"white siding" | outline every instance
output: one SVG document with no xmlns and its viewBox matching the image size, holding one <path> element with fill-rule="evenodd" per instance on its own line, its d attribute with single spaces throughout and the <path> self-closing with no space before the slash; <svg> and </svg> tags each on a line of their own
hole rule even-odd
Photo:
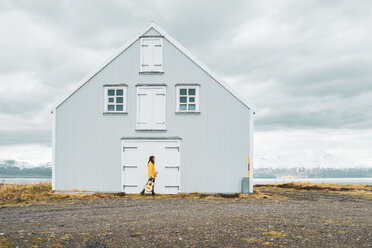
<svg viewBox="0 0 372 248">
<path fill-rule="evenodd" d="M 121 140 L 122 136 L 144 137 L 177 136 L 182 138 L 180 185 L 181 192 L 192 192 L 196 191 L 208 193 L 219 192 L 229 193 L 241 191 L 241 178 L 247 177 L 248 171 L 247 165 L 250 154 L 250 115 L 251 111 L 169 42 L 164 38 L 164 74 L 143 75 L 138 72 L 140 44 L 138 40 L 57 108 L 56 151 L 56 172 L 55 189 L 64 190 L 76 189 L 95 190 L 106 192 L 121 191 Z M 136 86 L 139 82 L 145 84 L 151 83 L 167 85 L 166 108 L 167 131 L 136 131 Z M 127 84 L 127 106 L 128 114 L 102 114 L 103 85 L 110 82 L 123 82 Z M 200 84 L 199 98 L 200 104 L 200 114 L 176 114 L 176 96 L 175 84 L 195 82 Z"/>
</svg>

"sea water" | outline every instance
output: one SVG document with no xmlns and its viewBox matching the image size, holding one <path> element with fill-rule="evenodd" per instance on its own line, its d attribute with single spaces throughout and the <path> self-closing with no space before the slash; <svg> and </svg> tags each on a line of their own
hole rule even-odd
<svg viewBox="0 0 372 248">
<path fill-rule="evenodd" d="M 29 184 L 46 183 L 51 183 L 52 181 L 52 179 L 50 178 L 4 178 L 0 177 L 0 184 Z"/>
<path fill-rule="evenodd" d="M 372 184 L 372 178 L 258 178 L 253 180 L 253 184 L 255 185 L 272 184 L 276 184 L 292 182 L 307 182 L 323 184 L 343 184 L 341 185 L 348 184 Z M 47 183 L 51 183 L 52 179 L 50 178 L 0 178 L 0 184 L 26 184 Z"/>
<path fill-rule="evenodd" d="M 372 184 L 372 178 L 258 178 L 253 180 L 253 184 L 256 185 L 272 184 L 276 184 L 294 182 L 308 182 L 320 184 L 339 184 L 343 185 L 348 184 Z"/>
</svg>

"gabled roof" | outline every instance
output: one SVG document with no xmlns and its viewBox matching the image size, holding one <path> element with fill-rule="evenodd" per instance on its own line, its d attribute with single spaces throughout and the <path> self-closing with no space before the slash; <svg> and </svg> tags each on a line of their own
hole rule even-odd
<svg viewBox="0 0 372 248">
<path fill-rule="evenodd" d="M 103 63 L 98 67 L 86 76 L 70 91 L 65 95 L 53 106 L 51 110 L 52 112 L 64 102 L 79 89 L 92 78 L 108 65 L 128 48 L 136 41 L 142 36 L 152 29 L 156 31 L 171 43 L 177 48 L 185 55 L 209 75 L 249 109 L 255 111 L 255 107 L 249 104 L 233 89 L 224 81 L 221 79 L 214 73 L 203 63 L 199 60 L 178 42 L 174 39 L 162 29 L 154 23 L 152 22 L 133 36 L 125 43 L 110 57 Z"/>
</svg>

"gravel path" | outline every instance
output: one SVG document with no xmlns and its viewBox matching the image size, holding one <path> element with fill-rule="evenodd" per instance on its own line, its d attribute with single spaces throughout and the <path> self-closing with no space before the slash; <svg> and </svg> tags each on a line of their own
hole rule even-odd
<svg viewBox="0 0 372 248">
<path fill-rule="evenodd" d="M 372 247 L 372 202 L 355 196 L 338 194 L 266 188 L 262 187 L 259 191 L 271 194 L 285 196 L 287 200 L 259 199 L 158 199 L 150 197 L 139 199 L 120 198 L 111 200 L 79 201 L 49 205 L 14 207 L 0 207 L 0 246 L 37 247 L 149 247 L 215 247 Z"/>
</svg>

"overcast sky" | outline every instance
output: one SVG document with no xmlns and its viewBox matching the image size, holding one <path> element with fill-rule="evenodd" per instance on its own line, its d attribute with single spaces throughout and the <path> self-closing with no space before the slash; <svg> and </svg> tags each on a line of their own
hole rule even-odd
<svg viewBox="0 0 372 248">
<path fill-rule="evenodd" d="M 50 106 L 123 44 L 128 39 L 152 20 L 159 25 L 244 96 L 246 100 L 258 108 L 255 123 L 255 150 L 259 153 L 310 151 L 325 151 L 337 154 L 346 154 L 372 162 L 372 33 L 372 0 L 348 1 L 245 1 L 149 1 L 12 1 L 1 0 L 0 5 L 0 159 L 15 159 L 34 162 L 51 161 L 51 123 Z"/>
</svg>

